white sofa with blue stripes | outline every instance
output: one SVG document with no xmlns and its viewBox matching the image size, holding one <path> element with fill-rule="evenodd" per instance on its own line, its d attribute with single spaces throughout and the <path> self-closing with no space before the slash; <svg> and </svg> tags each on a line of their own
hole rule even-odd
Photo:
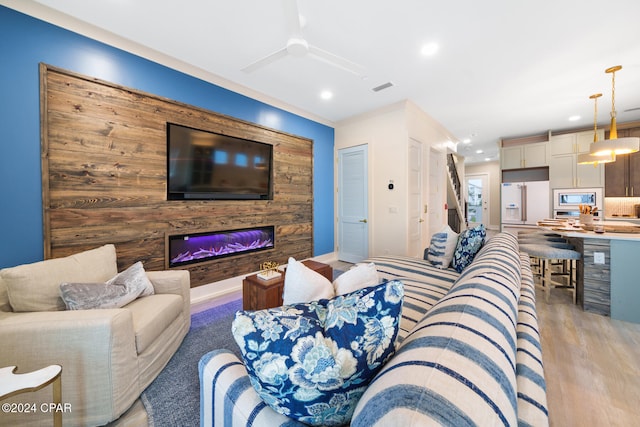
<svg viewBox="0 0 640 427">
<path fill-rule="evenodd" d="M 487 241 L 472 263 L 460 275 L 452 269 L 440 270 L 421 259 L 389 256 L 372 258 L 381 277 L 388 279 L 399 279 L 404 283 L 405 293 L 402 316 L 396 352 L 372 381 L 358 403 L 351 421 L 351 426 L 421 426 L 436 425 L 461 426 L 547 426 L 548 422 L 545 383 L 536 311 L 534 286 L 528 255 L 519 253 L 517 239 L 511 234 L 501 233 Z M 229 350 L 216 350 L 203 356 L 200 362 L 201 402 L 201 426 L 291 426 L 304 425 L 274 411 L 262 401 L 253 388 L 242 362 Z"/>
</svg>

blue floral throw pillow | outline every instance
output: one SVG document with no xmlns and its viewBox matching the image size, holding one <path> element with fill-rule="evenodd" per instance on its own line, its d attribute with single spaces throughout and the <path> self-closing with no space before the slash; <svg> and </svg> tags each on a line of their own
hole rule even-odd
<svg viewBox="0 0 640 427">
<path fill-rule="evenodd" d="M 465 230 L 460 233 L 452 261 L 452 265 L 455 270 L 460 273 L 472 262 L 475 256 L 482 247 L 486 236 L 486 230 L 483 224 L 482 224 L 474 228 Z"/>
<path fill-rule="evenodd" d="M 310 425 L 336 426 L 349 423 L 356 405 L 368 384 L 394 352 L 404 293 L 402 282 L 394 280 L 333 298 L 263 310 L 237 312 L 232 327 L 234 337 L 240 348 L 252 385 L 263 400 L 277 412 Z"/>
</svg>

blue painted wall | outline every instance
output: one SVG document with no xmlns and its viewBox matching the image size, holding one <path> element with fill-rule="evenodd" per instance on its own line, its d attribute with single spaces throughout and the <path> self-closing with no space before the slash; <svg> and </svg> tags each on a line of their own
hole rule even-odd
<svg viewBox="0 0 640 427">
<path fill-rule="evenodd" d="M 144 91 L 312 139 L 314 144 L 314 256 L 334 251 L 333 230 L 333 166 L 334 128 L 309 120 L 112 47 L 17 12 L 0 5 L 0 268 L 43 259 L 42 201 L 40 158 L 39 63 L 41 62 Z"/>
</svg>

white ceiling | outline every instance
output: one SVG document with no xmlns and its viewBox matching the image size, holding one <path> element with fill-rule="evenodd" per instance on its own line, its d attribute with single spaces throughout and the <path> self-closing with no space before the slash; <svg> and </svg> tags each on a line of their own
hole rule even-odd
<svg viewBox="0 0 640 427">
<path fill-rule="evenodd" d="M 590 128 L 593 124 L 593 93 L 600 92 L 598 125 L 607 125 L 611 106 L 611 76 L 603 71 L 614 64 L 624 66 L 616 75 L 616 107 L 619 122 L 640 120 L 640 0 L 469 0 L 447 1 L 411 0 L 298 0 L 299 14 L 306 20 L 302 32 L 308 43 L 357 63 L 365 69 L 366 79 L 306 56 L 298 58 L 288 56 L 248 74 L 241 68 L 285 46 L 289 37 L 283 0 L 28 0 L 0 2 L 41 17 L 53 9 L 162 54 L 284 103 L 331 124 L 408 98 L 448 129 L 459 141 L 469 137 L 472 143 L 459 145 L 458 150 L 471 162 L 497 158 L 497 143 L 500 138 L 530 135 L 573 128 Z M 440 50 L 431 57 L 420 56 L 421 45 L 436 41 Z M 330 101 L 320 100 L 319 93 L 327 88 L 335 94 Z M 395 86 L 377 93 L 371 89 L 390 80 Z M 581 119 L 570 123 L 569 116 L 580 115 Z"/>
</svg>

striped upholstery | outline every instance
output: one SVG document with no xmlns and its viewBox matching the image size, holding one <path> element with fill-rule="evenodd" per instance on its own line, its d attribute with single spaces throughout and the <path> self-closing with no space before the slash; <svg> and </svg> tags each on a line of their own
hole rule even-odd
<svg viewBox="0 0 640 427">
<path fill-rule="evenodd" d="M 433 266 L 427 261 L 416 258 L 396 256 L 381 256 L 370 258 L 364 262 L 374 262 L 380 278 L 389 280 L 398 279 L 403 282 L 405 292 L 401 322 L 397 340 L 400 344 L 407 334 L 432 306 L 440 300 L 449 290 L 459 275 L 454 269 L 440 269 Z"/>
<path fill-rule="evenodd" d="M 539 330 L 535 306 L 535 286 L 531 272 L 529 256 L 521 252 L 522 279 L 520 299 L 518 305 L 517 344 L 516 364 L 518 399 L 518 421 L 520 426 L 539 426 L 548 425 L 548 416 L 546 396 L 546 389 L 543 369 Z"/>
<path fill-rule="evenodd" d="M 439 424 L 456 426 L 465 425 L 548 425 L 545 388 L 532 278 L 527 256 L 519 253 L 516 237 L 503 232 L 489 240 L 476 257 L 473 263 L 459 275 L 454 271 L 436 269 L 426 261 L 407 257 L 378 257 L 367 260 L 375 263 L 382 278 L 401 279 L 405 284 L 405 298 L 400 336 L 403 340 L 397 352 L 373 381 L 358 404 L 352 422 L 352 426 L 418 426 Z M 251 386 L 244 366 L 233 354 L 225 350 L 217 350 L 204 356 L 200 362 L 201 398 L 201 426 L 297 426 L 301 424 L 274 412 L 262 402 Z"/>
<path fill-rule="evenodd" d="M 200 425 L 225 427 L 240 426 L 305 426 L 305 425 L 278 413 L 273 410 L 263 402 L 251 384 L 243 363 L 231 351 L 222 349 L 213 351 L 204 355 L 199 362 L 200 392 Z"/>
<path fill-rule="evenodd" d="M 489 241 L 477 256 L 469 270 L 465 270 L 446 296 L 431 309 L 406 338 L 401 347 L 369 386 L 356 408 L 352 422 L 352 426 L 396 425 L 415 426 L 442 424 L 454 426 L 467 425 L 491 426 L 496 425 L 517 425 L 516 330 L 520 289 L 520 257 L 515 236 L 499 235 Z"/>
</svg>

